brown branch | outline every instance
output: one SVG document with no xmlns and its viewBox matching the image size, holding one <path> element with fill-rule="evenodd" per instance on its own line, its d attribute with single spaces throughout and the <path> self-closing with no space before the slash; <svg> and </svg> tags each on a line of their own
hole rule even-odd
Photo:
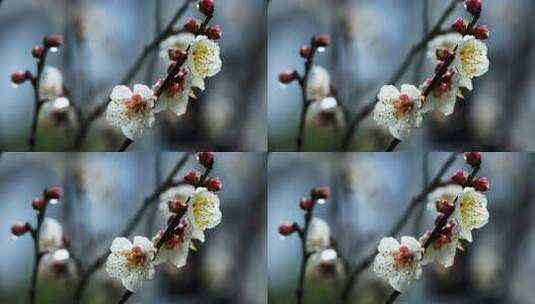
<svg viewBox="0 0 535 304">
<path fill-rule="evenodd" d="M 159 197 L 161 193 L 175 185 L 174 178 L 190 158 L 190 153 L 185 153 L 179 160 L 168 175 L 166 179 L 159 186 L 155 191 L 144 199 L 142 204 L 135 214 L 119 235 L 128 236 L 133 231 L 140 221 L 148 207 L 152 205 Z M 92 276 L 105 262 L 110 252 L 109 249 L 96 258 L 82 275 L 75 289 L 73 300 L 74 303 L 80 303 L 83 293 L 87 286 Z"/>
<path fill-rule="evenodd" d="M 408 221 L 416 207 L 425 201 L 428 195 L 434 190 L 449 183 L 442 182 L 443 177 L 448 169 L 453 165 L 457 157 L 457 153 L 452 153 L 439 170 L 431 182 L 417 195 L 413 197 L 407 208 L 393 227 L 392 227 L 387 235 L 394 236 L 398 234 Z M 373 251 L 362 259 L 353 270 L 352 272 L 344 284 L 341 295 L 341 303 L 347 303 L 350 294 L 360 274 L 372 264 L 373 260 L 377 253 L 377 249 Z"/>
<path fill-rule="evenodd" d="M 125 139 L 118 150 L 118 152 L 125 152 L 127 149 L 134 141 L 129 138 L 125 138 Z"/>
<path fill-rule="evenodd" d="M 307 240 L 306 240 L 311 220 L 312 220 L 315 205 L 315 203 L 313 207 L 305 211 L 304 218 L 304 227 L 298 229 L 298 234 L 301 241 L 301 252 L 302 256 L 299 277 L 298 281 L 298 285 L 296 291 L 297 304 L 302 304 L 304 299 L 306 267 L 309 259 L 312 253 L 308 252 L 307 244 Z"/>
<path fill-rule="evenodd" d="M 296 140 L 296 145 L 299 152 L 303 152 L 304 140 L 305 136 L 306 118 L 309 108 L 312 102 L 307 99 L 307 93 L 308 81 L 311 69 L 313 65 L 314 59 L 317 49 L 316 47 L 312 46 L 311 53 L 305 62 L 304 75 L 298 78 L 298 81 L 301 88 L 302 102 L 302 108 L 300 116 L 300 120 L 298 130 L 298 134 Z"/>
<path fill-rule="evenodd" d="M 386 83 L 395 84 L 401 79 L 418 53 L 424 50 L 428 43 L 433 39 L 443 33 L 441 28 L 447 19 L 452 13 L 459 2 L 458 0 L 452 0 L 452 1 L 432 29 L 423 39 L 413 46 L 408 54 L 403 61 L 398 69 L 394 73 Z M 360 123 L 368 116 L 372 113 L 376 103 L 377 103 L 377 98 L 375 97 L 359 111 L 357 113 L 349 125 L 343 140 L 342 143 L 342 148 L 345 152 L 349 147 L 350 141 Z"/>
<path fill-rule="evenodd" d="M 184 0 L 183 4 L 179 8 L 171 20 L 160 34 L 156 37 L 148 44 L 144 48 L 134 63 L 125 74 L 120 82 L 122 84 L 130 84 L 140 70 L 148 56 L 157 49 L 162 41 L 173 35 L 174 31 L 173 27 L 178 20 L 187 10 L 192 2 L 189 0 Z M 74 148 L 76 150 L 80 150 L 82 144 L 86 137 L 93 122 L 104 113 L 111 98 L 107 97 L 83 120 L 75 137 Z"/>
<path fill-rule="evenodd" d="M 37 71 L 36 76 L 31 78 L 31 83 L 33 88 L 34 98 L 34 110 L 32 116 L 32 122 L 30 131 L 29 142 L 29 148 L 31 152 L 35 151 L 36 142 L 37 138 L 37 128 L 39 115 L 43 105 L 47 101 L 41 99 L 39 91 L 40 83 L 43 71 L 45 67 L 46 63 L 46 59 L 49 52 L 49 47 L 43 46 L 44 50 L 41 58 L 37 60 Z"/>
</svg>

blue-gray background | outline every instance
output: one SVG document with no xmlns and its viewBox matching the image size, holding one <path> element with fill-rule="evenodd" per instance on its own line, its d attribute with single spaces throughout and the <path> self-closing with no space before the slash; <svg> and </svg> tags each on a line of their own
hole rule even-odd
<svg viewBox="0 0 535 304">
<path fill-rule="evenodd" d="M 4 153 L 0 159 L 0 268 L 0 303 L 27 303 L 27 294 L 33 260 L 33 245 L 30 237 L 26 234 L 15 241 L 11 239 L 9 229 L 14 222 L 25 221 L 35 224 L 35 212 L 31 207 L 31 198 L 40 195 L 45 187 L 59 185 L 65 187 L 65 197 L 47 210 L 47 216 L 57 219 L 62 225 L 65 233 L 72 241 L 73 250 L 85 266 L 104 251 L 135 213 L 144 198 L 155 189 L 155 153 L 131 153 L 125 154 L 103 153 Z M 146 283 L 141 291 L 130 300 L 135 303 L 266 303 L 266 188 L 266 159 L 263 153 L 216 153 L 216 163 L 212 176 L 219 176 L 223 181 L 223 190 L 219 193 L 223 217 L 220 225 L 206 232 L 207 241 L 198 247 L 198 251 L 190 253 L 187 266 L 178 271 L 174 267 L 158 266 L 155 279 Z M 39 279 L 38 303 L 72 303 L 71 293 L 76 282 L 76 277 L 67 278 L 44 275 L 51 272 L 44 269 Z M 124 290 L 118 281 L 110 279 L 103 268 L 94 275 L 91 285 L 85 295 L 85 303 L 115 303 Z M 162 153 L 161 158 L 161 176 L 166 176 L 182 153 Z M 133 234 L 152 237 L 156 230 L 146 228 L 152 212 L 150 207 Z M 176 177 L 178 181 L 189 168 L 201 169 L 192 158 Z M 155 227 L 165 227 L 162 215 L 157 213 Z"/>
<path fill-rule="evenodd" d="M 72 90 L 76 100 L 86 113 L 104 98 L 124 75 L 147 43 L 153 39 L 155 27 L 155 0 L 4 0 L 0 7 L 0 85 L 2 105 L 0 113 L 0 149 L 4 151 L 26 151 L 30 127 L 33 98 L 31 86 L 27 83 L 16 89 L 11 87 L 9 75 L 15 70 L 35 69 L 35 61 L 31 56 L 31 47 L 41 42 L 44 35 L 58 33 L 65 35 L 66 43 L 57 54 L 50 54 L 48 64 L 58 67 L 64 72 L 66 85 Z M 216 0 L 216 14 L 211 24 L 221 24 L 224 32 L 223 38 L 220 42 L 223 64 L 221 73 L 207 80 L 207 90 L 200 95 L 189 115 L 179 118 L 169 113 L 159 114 L 155 125 L 131 148 L 141 150 L 191 150 L 200 147 L 221 151 L 265 151 L 267 146 L 266 103 L 266 63 L 265 2 L 261 0 Z M 51 150 L 68 151 L 72 149 L 73 128 L 42 123 L 39 131 L 38 150 Z M 88 151 L 98 150 L 115 151 L 123 140 L 119 132 L 111 131 L 105 119 L 99 119 L 93 127 L 84 149 Z M 161 0 L 162 14 L 161 23 L 165 25 L 183 2 L 175 0 Z M 203 18 L 192 4 L 189 9 L 177 24 L 177 29 L 190 17 Z M 152 85 L 154 77 L 149 77 L 143 68 L 134 82 Z M 156 68 L 156 75 L 162 75 L 167 69 L 159 58 Z M 150 66 L 150 57 L 145 67 Z"/>
<path fill-rule="evenodd" d="M 308 195 L 313 186 L 331 186 L 333 196 L 323 205 L 317 205 L 315 214 L 328 222 L 344 256 L 354 265 L 375 248 L 406 208 L 411 198 L 423 189 L 423 153 L 398 153 L 394 154 L 378 153 L 271 153 L 268 164 L 268 291 L 270 303 L 278 304 L 295 303 L 295 294 L 301 253 L 298 237 L 293 235 L 281 241 L 277 232 L 278 225 L 284 221 L 295 221 L 302 223 L 303 214 L 298 205 L 299 198 Z M 457 253 L 455 264 L 449 269 L 432 265 L 425 266 L 423 275 L 398 302 L 403 303 L 533 303 L 535 292 L 532 287 L 535 264 L 535 238 L 533 220 L 535 208 L 533 173 L 535 166 L 535 155 L 518 153 L 484 153 L 481 175 L 490 178 L 491 188 L 487 193 L 490 218 L 488 225 L 474 232 L 474 242 L 465 244 L 465 251 Z M 378 280 L 370 267 L 359 278 L 349 303 L 384 303 L 392 289 L 385 282 Z M 305 304 L 336 303 L 345 276 L 341 275 L 307 279 Z M 418 212 L 414 212 L 400 235 L 420 236 L 424 230 L 432 227 L 433 218 L 428 213 L 424 214 L 423 225 L 415 225 Z M 427 158 L 429 174 L 432 178 L 449 155 L 445 153 L 430 153 Z M 445 181 L 459 168 L 468 169 L 460 156 L 444 177 Z"/>
<path fill-rule="evenodd" d="M 295 69 L 302 71 L 303 62 L 298 53 L 299 46 L 307 43 L 312 35 L 324 33 L 332 35 L 333 44 L 316 57 L 318 63 L 330 71 L 333 82 L 347 107 L 354 113 L 375 96 L 380 88 L 400 65 L 414 43 L 420 40 L 423 34 L 422 10 L 424 1 L 428 1 L 430 25 L 434 24 L 450 1 L 436 0 L 370 0 L 297 0 L 291 1 L 271 0 L 268 13 L 268 105 L 269 145 L 271 151 L 295 151 L 295 141 L 301 104 L 299 85 L 292 84 L 281 90 L 276 76 L 284 70 Z M 455 114 L 446 119 L 441 115 L 427 114 L 424 119 L 423 128 L 416 130 L 413 135 L 399 147 L 403 150 L 457 150 L 463 147 L 469 150 L 513 151 L 535 150 L 535 137 L 532 131 L 532 118 L 535 113 L 535 92 L 532 85 L 534 78 L 534 51 L 535 29 L 532 24 L 532 17 L 535 12 L 535 2 L 528 0 L 485 0 L 480 24 L 487 24 L 492 32 L 487 44 L 489 48 L 490 71 L 482 77 L 475 79 L 473 91 L 466 94 L 465 102 L 461 102 Z M 353 138 L 351 150 L 384 151 L 391 139 L 385 129 L 379 130 L 371 115 L 363 123 Z M 304 150 L 315 151 L 336 151 L 340 148 L 341 128 L 325 128 L 309 127 Z M 424 63 L 422 73 L 417 73 L 416 82 L 414 68 L 419 59 L 415 59 L 400 83 L 421 83 L 434 69 L 428 58 Z M 459 16 L 470 18 L 460 4 L 444 25 L 448 26 Z"/>
</svg>

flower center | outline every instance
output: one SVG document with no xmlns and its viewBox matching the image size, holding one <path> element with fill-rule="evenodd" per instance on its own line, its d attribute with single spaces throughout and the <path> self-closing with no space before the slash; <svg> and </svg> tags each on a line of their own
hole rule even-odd
<svg viewBox="0 0 535 304">
<path fill-rule="evenodd" d="M 462 65 L 461 67 L 464 74 L 471 78 L 478 74 L 478 66 L 483 65 L 485 55 L 483 53 L 482 49 L 477 47 L 474 43 L 469 43 L 464 45 L 460 51 L 460 60 Z"/>
<path fill-rule="evenodd" d="M 144 265 L 147 260 L 147 257 L 140 246 L 134 246 L 131 250 L 131 251 L 126 254 L 127 263 L 128 267 L 133 268 L 139 267 L 143 265 Z"/>
<path fill-rule="evenodd" d="M 215 64 L 215 59 L 217 56 L 214 50 L 209 47 L 206 43 L 198 43 L 195 47 L 192 53 L 193 62 L 195 63 L 194 67 L 196 72 L 198 73 L 200 77 L 207 77 L 210 73 L 210 67 Z"/>
<path fill-rule="evenodd" d="M 411 112 L 412 109 L 414 104 L 411 100 L 409 96 L 406 94 L 402 94 L 398 97 L 400 98 L 394 102 L 395 115 L 397 119 L 404 116 Z"/>
<path fill-rule="evenodd" d="M 482 214 L 481 210 L 482 208 L 481 203 L 475 197 L 471 196 L 463 196 L 460 202 L 460 211 L 462 220 L 464 225 L 471 229 L 476 226 Z"/>
<path fill-rule="evenodd" d="M 139 93 L 138 95 L 137 93 L 132 95 L 131 99 L 127 102 L 125 104 L 129 115 L 137 115 L 145 111 L 147 107 L 147 103 L 143 100 L 143 98 Z"/>
<path fill-rule="evenodd" d="M 411 263 L 414 259 L 414 257 L 407 246 L 405 245 L 401 245 L 398 252 L 394 255 L 394 259 L 396 267 L 401 268 L 406 267 L 411 264 Z"/>
<path fill-rule="evenodd" d="M 214 209 L 213 203 L 209 199 L 208 197 L 202 196 L 195 199 L 192 203 L 192 209 L 194 216 L 196 224 L 204 230 L 205 228 L 209 226 L 213 214 L 212 210 Z"/>
</svg>

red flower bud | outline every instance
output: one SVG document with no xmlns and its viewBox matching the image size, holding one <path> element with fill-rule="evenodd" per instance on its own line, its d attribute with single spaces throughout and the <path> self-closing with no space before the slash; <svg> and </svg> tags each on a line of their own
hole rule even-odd
<svg viewBox="0 0 535 304">
<path fill-rule="evenodd" d="M 203 14 L 208 16 L 213 14 L 215 5 L 214 4 L 214 0 L 200 0 L 198 4 L 199 9 Z"/>
<path fill-rule="evenodd" d="M 32 200 L 32 207 L 36 210 L 42 210 L 44 208 L 45 204 L 45 200 L 41 198 L 37 197 Z"/>
<path fill-rule="evenodd" d="M 184 181 L 192 185 L 196 185 L 200 180 L 200 174 L 198 171 L 194 170 L 189 170 L 184 177 Z"/>
<path fill-rule="evenodd" d="M 468 11 L 473 15 L 478 15 L 481 13 L 482 9 L 482 0 L 466 0 L 465 2 L 465 6 Z"/>
<path fill-rule="evenodd" d="M 206 36 L 210 39 L 213 40 L 218 40 L 222 37 L 223 33 L 221 28 L 220 25 L 214 25 L 209 27 L 208 27 L 205 32 Z"/>
<path fill-rule="evenodd" d="M 31 75 L 28 71 L 16 71 L 11 74 L 11 81 L 15 84 L 21 84 L 30 79 Z"/>
<path fill-rule="evenodd" d="M 299 204 L 301 209 L 305 210 L 309 210 L 313 207 L 315 203 L 312 199 L 308 198 L 301 198 Z"/>
<path fill-rule="evenodd" d="M 192 33 L 195 34 L 199 31 L 201 23 L 197 19 L 193 18 L 189 18 L 184 25 L 184 29 L 187 31 Z"/>
<path fill-rule="evenodd" d="M 44 40 L 44 46 L 47 48 L 59 47 L 60 46 L 64 43 L 64 39 L 62 35 L 57 34 L 53 34 L 55 35 L 46 36 Z"/>
<path fill-rule="evenodd" d="M 169 212 L 177 214 L 181 214 L 185 212 L 187 208 L 187 206 L 184 201 L 178 199 L 174 199 L 169 201 L 168 202 L 168 206 Z"/>
<path fill-rule="evenodd" d="M 299 53 L 302 58 L 308 59 L 311 55 L 312 53 L 312 49 L 311 47 L 307 45 L 304 45 L 300 48 Z"/>
<path fill-rule="evenodd" d="M 279 234 L 283 236 L 288 236 L 297 231 L 296 226 L 297 225 L 287 222 L 285 222 L 280 225 L 278 229 Z"/>
<path fill-rule="evenodd" d="M 176 62 L 178 63 L 176 64 L 182 64 L 187 58 L 187 52 L 181 49 L 177 48 L 172 48 L 168 49 L 168 55 L 170 60 Z"/>
<path fill-rule="evenodd" d="M 295 80 L 297 78 L 297 74 L 296 71 L 292 70 L 293 71 L 286 71 L 279 74 L 279 82 L 283 84 L 288 84 Z"/>
<path fill-rule="evenodd" d="M 482 157 L 480 152 L 466 152 L 464 155 L 466 161 L 469 165 L 473 167 L 477 167 L 480 166 Z"/>
<path fill-rule="evenodd" d="M 211 178 L 206 181 L 205 185 L 208 190 L 213 192 L 217 192 L 221 190 L 222 188 L 222 181 L 217 177 L 213 178 Z"/>
<path fill-rule="evenodd" d="M 435 202 L 435 205 L 438 212 L 448 215 L 452 213 L 454 210 L 455 206 L 449 201 L 445 199 L 440 199 Z"/>
<path fill-rule="evenodd" d="M 32 56 L 37 59 L 41 59 L 43 57 L 45 48 L 41 46 L 36 46 L 32 47 Z"/>
<path fill-rule="evenodd" d="M 455 21 L 452 25 L 452 29 L 456 32 L 461 33 L 459 34 L 464 34 L 467 29 L 467 23 L 464 19 L 459 17 Z"/>
<path fill-rule="evenodd" d="M 45 190 L 45 199 L 49 200 L 50 199 L 60 199 L 63 195 L 63 188 L 59 187 L 51 187 Z"/>
<path fill-rule="evenodd" d="M 331 42 L 331 40 L 330 36 L 325 34 L 320 34 L 322 35 L 317 35 L 313 36 L 311 42 L 312 46 L 317 48 L 320 47 L 324 47 L 328 46 Z"/>
<path fill-rule="evenodd" d="M 27 223 L 17 223 L 11 226 L 11 233 L 15 236 L 20 236 L 30 231 L 31 226 Z"/>
<path fill-rule="evenodd" d="M 462 186 L 463 185 L 466 183 L 467 177 L 465 172 L 461 170 L 458 170 L 451 178 L 453 182 L 457 184 Z"/>
<path fill-rule="evenodd" d="M 473 30 L 473 34 L 475 38 L 483 41 L 488 39 L 490 35 L 490 32 L 487 26 L 485 25 L 480 25 Z"/>
<path fill-rule="evenodd" d="M 198 153 L 197 154 L 197 158 L 198 162 L 206 168 L 213 166 L 214 160 L 214 153 L 212 152 L 200 152 Z"/>
<path fill-rule="evenodd" d="M 311 196 L 313 200 L 323 199 L 327 199 L 330 195 L 330 189 L 327 187 L 315 187 L 317 188 L 313 188 L 311 192 Z"/>
<path fill-rule="evenodd" d="M 446 48 L 438 48 L 436 51 L 436 58 L 440 61 L 446 61 L 452 59 L 450 58 L 454 56 L 454 54 Z"/>
<path fill-rule="evenodd" d="M 484 192 L 488 191 L 490 187 L 490 184 L 487 178 L 488 177 L 480 177 L 473 181 L 472 185 L 477 191 Z"/>
</svg>

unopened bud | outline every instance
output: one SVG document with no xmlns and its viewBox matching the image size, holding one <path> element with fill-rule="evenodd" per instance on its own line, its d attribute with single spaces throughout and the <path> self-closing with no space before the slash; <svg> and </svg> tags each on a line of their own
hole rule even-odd
<svg viewBox="0 0 535 304">
<path fill-rule="evenodd" d="M 315 187 L 317 188 L 313 188 L 311 192 L 311 196 L 313 200 L 326 199 L 330 196 L 330 189 L 327 187 Z"/>
<path fill-rule="evenodd" d="M 177 48 L 172 48 L 168 49 L 168 55 L 170 60 L 176 62 L 178 63 L 176 64 L 182 64 L 187 58 L 187 52 L 181 49 Z"/>
<path fill-rule="evenodd" d="M 57 34 L 53 34 L 55 35 L 52 35 L 45 37 L 44 42 L 44 46 L 48 48 L 58 47 L 60 46 L 64 43 L 64 39 L 62 35 Z"/>
<path fill-rule="evenodd" d="M 37 59 L 41 59 L 42 58 L 44 54 L 45 48 L 41 46 L 35 46 L 33 47 L 32 48 L 32 56 Z"/>
<path fill-rule="evenodd" d="M 201 23 L 200 22 L 200 21 L 194 18 L 189 18 L 184 25 L 184 29 L 189 32 L 195 34 L 199 31 Z"/>
<path fill-rule="evenodd" d="M 194 170 L 189 170 L 184 177 L 184 181 L 192 185 L 196 185 L 200 180 L 200 174 L 198 171 Z"/>
<path fill-rule="evenodd" d="M 45 203 L 46 204 L 44 199 L 37 197 L 32 200 L 32 207 L 36 210 L 41 210 L 45 207 Z"/>
<path fill-rule="evenodd" d="M 208 27 L 205 32 L 206 36 L 210 39 L 213 40 L 218 40 L 222 37 L 223 33 L 221 28 L 220 25 L 214 25 L 209 27 Z"/>
<path fill-rule="evenodd" d="M 28 232 L 31 228 L 29 224 L 27 223 L 17 223 L 11 226 L 11 233 L 15 236 L 20 236 Z"/>
<path fill-rule="evenodd" d="M 436 49 L 436 58 L 440 61 L 446 61 L 451 59 L 451 56 L 452 58 L 454 54 L 446 48 L 440 48 Z"/>
<path fill-rule="evenodd" d="M 331 40 L 330 36 L 325 34 L 320 34 L 322 35 L 316 35 L 312 37 L 311 43 L 313 47 L 324 47 L 328 46 L 331 42 Z"/>
<path fill-rule="evenodd" d="M 198 4 L 199 10 L 204 14 L 208 16 L 213 14 L 215 6 L 214 4 L 214 0 L 200 0 Z"/>
<path fill-rule="evenodd" d="M 297 73 L 293 70 L 291 71 L 286 71 L 279 74 L 279 82 L 283 84 L 288 84 L 295 80 L 297 77 Z"/>
<path fill-rule="evenodd" d="M 457 184 L 462 186 L 463 185 L 466 183 L 467 177 L 465 172 L 461 170 L 458 170 L 451 178 L 453 182 Z"/>
<path fill-rule="evenodd" d="M 445 199 L 440 199 L 435 202 L 435 205 L 438 212 L 448 215 L 452 213 L 454 210 L 455 206 L 449 201 Z"/>
<path fill-rule="evenodd" d="M 310 58 L 310 57 L 312 53 L 312 49 L 311 47 L 307 45 L 304 45 L 300 48 L 299 53 L 301 57 L 306 59 Z"/>
<path fill-rule="evenodd" d="M 208 179 L 205 183 L 205 185 L 208 190 L 213 192 L 217 192 L 221 190 L 222 188 L 222 181 L 217 177 L 216 177 Z"/>
<path fill-rule="evenodd" d="M 478 15 L 481 13 L 482 9 L 482 0 L 466 0 L 465 2 L 465 6 L 468 11 L 473 15 Z"/>
<path fill-rule="evenodd" d="M 168 202 L 168 208 L 171 213 L 180 214 L 181 214 L 187 209 L 187 205 L 184 202 L 184 201 L 178 199 L 174 199 L 169 201 Z"/>
<path fill-rule="evenodd" d="M 488 177 L 480 177 L 473 181 L 472 185 L 476 191 L 484 192 L 488 191 L 490 187 L 490 183 L 487 178 Z"/>
<path fill-rule="evenodd" d="M 310 210 L 314 205 L 314 201 L 312 199 L 308 198 L 301 198 L 299 204 L 300 208 L 303 210 Z"/>
<path fill-rule="evenodd" d="M 60 199 L 63 195 L 63 188 L 59 187 L 51 187 L 45 190 L 45 199 Z"/>
<path fill-rule="evenodd" d="M 466 32 L 467 28 L 467 23 L 464 19 L 459 17 L 455 21 L 452 25 L 452 29 L 456 32 L 462 34 L 463 34 Z"/>
<path fill-rule="evenodd" d="M 28 71 L 16 71 L 11 74 L 11 81 L 15 84 L 21 84 L 30 79 L 31 75 Z"/>
<path fill-rule="evenodd" d="M 481 40 L 483 41 L 488 39 L 490 35 L 490 32 L 487 26 L 485 25 L 480 25 L 473 30 L 473 34 L 476 39 Z"/>
<path fill-rule="evenodd" d="M 480 166 L 482 157 L 480 152 L 466 152 L 464 155 L 466 161 L 469 165 L 473 167 L 477 167 Z"/>
<path fill-rule="evenodd" d="M 200 164 L 206 168 L 211 167 L 213 166 L 214 162 L 214 153 L 212 152 L 201 152 L 197 153 L 197 159 Z"/>
<path fill-rule="evenodd" d="M 292 234 L 297 231 L 297 228 L 295 224 L 287 222 L 280 224 L 278 230 L 278 231 L 280 235 L 284 236 L 288 236 Z"/>
</svg>

